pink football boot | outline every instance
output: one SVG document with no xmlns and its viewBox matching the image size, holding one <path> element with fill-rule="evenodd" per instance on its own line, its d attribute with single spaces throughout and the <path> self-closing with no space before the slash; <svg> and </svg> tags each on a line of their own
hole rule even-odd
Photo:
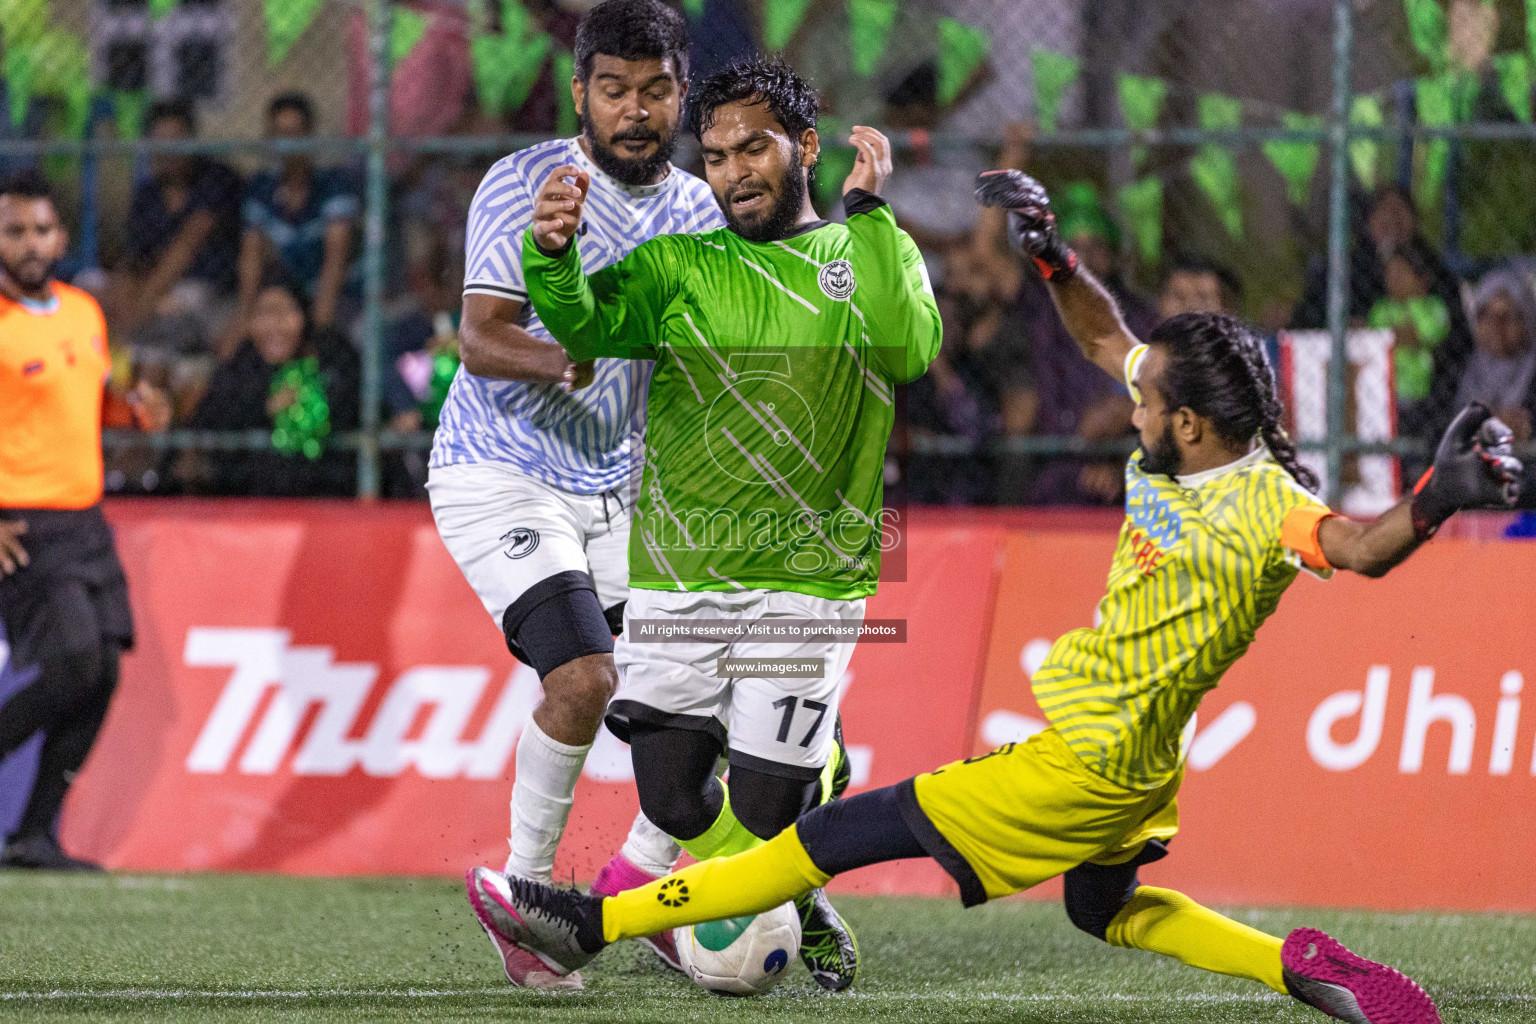
<svg viewBox="0 0 1536 1024">
<path fill-rule="evenodd" d="M 535 955 L 520 948 L 509 938 L 506 925 L 497 923 L 500 919 L 516 913 L 510 906 L 502 889 L 506 884 L 499 874 L 487 868 L 475 868 L 465 874 L 467 898 L 479 922 L 496 949 L 509 982 L 514 986 L 545 990 L 579 990 L 584 987 L 579 973 L 559 974 Z"/>
<path fill-rule="evenodd" d="M 1318 929 L 1303 928 L 1290 932 L 1282 947 L 1283 977 L 1290 995 L 1330 1016 L 1355 1024 L 1441 1024 L 1441 1019 L 1432 1000 L 1419 985 L 1395 969 L 1361 958 Z"/>
</svg>

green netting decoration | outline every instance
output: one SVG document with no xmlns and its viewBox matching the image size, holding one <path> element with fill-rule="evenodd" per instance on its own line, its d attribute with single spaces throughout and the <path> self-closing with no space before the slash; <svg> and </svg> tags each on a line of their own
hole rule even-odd
<svg viewBox="0 0 1536 1024">
<path fill-rule="evenodd" d="M 1320 145 L 1315 142 L 1272 140 L 1263 143 L 1262 150 L 1286 182 L 1288 199 L 1297 206 L 1306 206 L 1310 198 L 1311 186 L 1320 155 Z M 1326 121 L 1321 115 L 1308 115 L 1295 112 L 1283 112 L 1282 119 L 1283 126 L 1291 131 L 1320 130 Z"/>
<path fill-rule="evenodd" d="M 1077 58 L 1034 46 L 1031 51 L 1036 113 L 1041 130 L 1046 134 L 1054 134 L 1058 129 L 1060 108 L 1067 90 L 1078 78 L 1081 68 L 1081 61 Z"/>
<path fill-rule="evenodd" d="M 1222 145 L 1208 143 L 1201 146 L 1189 163 L 1190 172 L 1197 184 L 1211 202 L 1227 232 L 1235 239 L 1243 236 L 1243 223 L 1238 194 L 1238 178 L 1235 159 L 1230 151 Z M 1198 111 L 1200 126 L 1207 131 L 1231 131 L 1240 127 L 1242 119 L 1242 100 L 1215 94 L 1199 96 Z"/>
<path fill-rule="evenodd" d="M 1122 216 L 1130 228 L 1142 260 L 1149 264 L 1160 263 L 1163 237 L 1162 219 L 1164 185 L 1160 178 L 1149 176 L 1119 188 L 1117 195 L 1118 205 Z"/>
<path fill-rule="evenodd" d="M 1123 121 L 1127 129 L 1137 132 L 1153 131 L 1159 121 L 1167 94 L 1167 82 L 1159 78 L 1120 73 L 1117 78 L 1117 89 Z M 1132 163 L 1138 169 L 1144 166 L 1147 158 L 1147 146 L 1137 145 L 1131 148 Z"/>
</svg>

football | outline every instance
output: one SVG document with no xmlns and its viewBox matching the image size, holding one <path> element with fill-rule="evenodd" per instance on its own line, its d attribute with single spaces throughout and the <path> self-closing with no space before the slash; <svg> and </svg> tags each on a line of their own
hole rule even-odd
<svg viewBox="0 0 1536 1024">
<path fill-rule="evenodd" d="M 801 939 L 799 917 L 792 904 L 787 903 L 759 915 L 717 921 L 675 929 L 674 935 L 681 964 L 691 978 L 708 991 L 721 995 L 750 996 L 765 994 L 783 977 L 798 952 Z"/>
</svg>

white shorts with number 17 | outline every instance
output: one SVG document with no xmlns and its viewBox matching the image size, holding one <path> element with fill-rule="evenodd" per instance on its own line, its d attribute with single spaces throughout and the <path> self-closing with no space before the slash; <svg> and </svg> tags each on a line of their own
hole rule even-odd
<svg viewBox="0 0 1536 1024">
<path fill-rule="evenodd" d="M 630 588 L 623 635 L 617 640 L 614 655 L 620 682 L 606 718 L 611 731 L 627 740 L 631 723 L 700 730 L 715 736 L 728 750 L 730 763 L 770 774 L 809 781 L 817 778 L 830 756 L 842 677 L 852 657 L 857 630 L 864 617 L 865 600 L 835 600 L 784 591 L 685 592 Z M 742 621 L 833 620 L 854 634 L 845 640 L 703 642 L 671 639 L 643 641 L 634 623 L 644 620 L 727 620 Z M 821 662 L 813 677 L 789 678 L 772 675 L 721 675 L 718 664 L 722 658 L 760 660 L 807 659 Z"/>
</svg>

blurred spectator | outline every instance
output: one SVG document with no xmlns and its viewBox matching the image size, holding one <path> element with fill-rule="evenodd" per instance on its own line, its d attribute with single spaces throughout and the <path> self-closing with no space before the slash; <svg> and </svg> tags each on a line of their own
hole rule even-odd
<svg viewBox="0 0 1536 1024">
<path fill-rule="evenodd" d="M 1184 313 L 1213 312 L 1236 313 L 1241 297 L 1241 286 L 1236 276 L 1225 267 L 1203 257 L 1183 255 L 1172 258 L 1166 271 L 1158 300 L 1157 320 L 1161 320 Z"/>
<path fill-rule="evenodd" d="M 1023 347 L 1021 381 L 1027 372 L 1028 390 L 1018 386 L 1001 424 L 1007 434 L 1080 438 L 1088 444 L 1130 436 L 1133 406 L 1123 385 L 1087 361 L 1063 326 L 1045 285 L 1033 270 L 1015 262 L 1023 270 L 1008 319 Z M 1131 289 L 1118 268 L 1119 227 L 1103 206 L 1093 185 L 1082 181 L 1055 190 L 1053 204 L 1065 239 L 1077 250 L 1083 265 L 1099 279 L 1116 299 L 1131 333 L 1146 338 L 1157 319 L 1150 305 Z M 999 466 L 997 499 L 1004 503 L 1057 504 L 1114 504 L 1123 490 L 1123 460 L 1085 460 L 1060 456 L 1039 460 L 1008 455 Z M 1026 170 L 1032 126 L 1018 123 L 1007 125 L 997 166 Z M 976 246 L 986 253 L 1006 250 L 1005 216 L 1002 210 L 982 208 L 977 213 Z"/>
<path fill-rule="evenodd" d="M 390 428 L 400 431 L 419 429 L 423 424 L 415 395 L 397 370 L 402 357 L 442 347 L 433 340 L 456 335 L 464 272 L 465 234 L 469 206 L 487 165 L 479 160 L 436 159 L 417 163 L 402 184 L 400 197 L 392 206 L 400 212 L 398 256 L 402 259 L 404 293 L 388 306 L 384 342 L 384 395 Z M 440 326 L 442 316 L 449 316 L 452 325 L 446 331 Z"/>
<path fill-rule="evenodd" d="M 1030 432 L 1038 400 L 1031 373 L 1029 347 L 1016 300 L 1023 278 L 1023 267 L 1008 254 L 966 242 L 954 244 L 946 255 L 937 297 L 944 326 L 942 349 L 926 375 L 907 388 L 906 418 L 913 433 L 961 438 L 974 450 L 1001 433 L 1015 435 Z M 909 500 L 937 503 L 987 504 L 994 500 L 990 458 L 978 452 L 959 464 L 953 456 L 909 459 Z"/>
<path fill-rule="evenodd" d="M 697 13 L 689 13 L 690 52 L 689 57 L 690 78 L 696 82 L 701 81 L 742 58 L 752 56 L 757 51 L 754 13 L 729 0 L 702 0 Z M 575 0 L 584 7 L 587 0 Z"/>
<path fill-rule="evenodd" d="M 1470 302 L 1474 326 L 1475 348 L 1463 372 L 1455 396 L 1455 409 L 1474 401 L 1483 402 L 1511 427 L 1518 442 L 1529 442 L 1533 435 L 1533 422 L 1536 418 L 1536 299 L 1531 280 L 1516 270 L 1507 269 L 1490 272 L 1477 285 Z M 1527 459 L 1521 499 L 1522 508 L 1536 508 L 1536 459 Z"/>
<path fill-rule="evenodd" d="M 1351 326 L 1365 326 L 1378 301 L 1392 298 L 1388 291 L 1387 264 L 1394 255 L 1408 251 L 1417 270 L 1428 275 L 1429 285 L 1424 292 L 1437 298 L 1449 314 L 1445 340 L 1434 346 L 1428 392 L 1421 400 L 1402 404 L 1398 424 L 1398 436 L 1431 440 L 1438 436 L 1454 413 L 1455 390 L 1473 348 L 1471 331 L 1464 315 L 1459 281 L 1447 268 L 1439 253 L 1423 238 L 1409 192 L 1396 184 L 1382 187 L 1367 202 L 1353 202 L 1354 229 L 1348 261 L 1347 316 Z M 1326 328 L 1326 259 L 1318 258 L 1309 266 L 1306 292 L 1293 317 L 1292 327 L 1300 329 Z"/>
<path fill-rule="evenodd" d="M 1457 387 L 1455 402 L 1457 409 L 1475 400 L 1484 403 L 1513 428 L 1518 441 L 1531 440 L 1536 397 L 1536 297 L 1528 280 L 1511 269 L 1491 272 L 1478 283 L 1471 300 L 1474 328 L 1475 347 Z"/>
<path fill-rule="evenodd" d="M 1389 183 L 1368 198 L 1354 195 L 1350 204 L 1352 225 L 1348 264 L 1349 277 L 1346 292 L 1346 314 L 1349 320 L 1364 323 L 1374 305 L 1386 292 L 1385 262 L 1392 254 L 1414 241 L 1431 255 L 1434 279 L 1432 292 L 1440 296 L 1454 313 L 1459 300 L 1458 282 L 1419 231 L 1416 214 L 1409 193 L 1399 185 Z M 1309 263 L 1304 294 L 1293 315 L 1292 327 L 1298 329 L 1322 329 L 1326 327 L 1327 301 L 1327 259 L 1320 255 Z"/>
<path fill-rule="evenodd" d="M 909 463 L 909 499 L 938 504 L 991 504 L 995 499 L 994 470 L 1009 470 L 1008 456 L 998 462 L 979 450 L 999 434 L 1026 434 L 1034 424 L 1038 400 L 1029 363 L 1029 340 L 1018 312 L 1017 295 L 1023 280 L 1023 268 L 1010 254 L 962 241 L 947 252 L 937 293 L 938 311 L 943 318 L 943 346 L 925 376 L 911 383 L 906 394 L 906 418 L 913 433 L 961 438 L 975 454 L 966 454 L 963 464 L 952 455 L 933 458 L 914 456 Z"/>
<path fill-rule="evenodd" d="M 1033 426 L 1035 402 L 1028 337 L 1018 315 L 1017 298 L 1024 279 L 1024 269 L 1012 255 L 978 247 L 967 242 L 952 247 L 945 261 L 943 293 L 950 304 L 945 336 L 953 335 L 955 344 L 948 354 L 949 361 L 967 380 L 987 428 L 1026 434 Z"/>
<path fill-rule="evenodd" d="M 387 325 L 383 336 L 385 428 L 402 434 L 435 429 L 451 382 L 459 367 L 457 314 L 440 309 L 428 319 L 425 310 L 419 308 Z M 383 456 L 383 494 L 390 498 L 425 498 L 428 453 L 423 449 L 409 448 Z"/>
<path fill-rule="evenodd" d="M 387 428 L 403 433 L 423 429 L 436 429 L 450 383 L 458 368 L 458 319 L 449 312 L 439 311 L 432 319 L 424 336 L 408 335 L 405 345 L 386 336 L 386 356 L 390 355 L 391 343 L 399 354 L 392 362 L 392 377 L 386 377 L 385 397 L 390 417 Z M 416 328 L 417 320 L 413 318 L 396 325 L 396 334 L 405 335 L 401 327 Z"/>
<path fill-rule="evenodd" d="M 250 316 L 258 287 L 269 264 L 274 262 L 288 278 L 297 283 L 310 303 L 315 327 L 344 329 L 357 299 L 358 269 L 351 260 L 355 221 L 361 209 L 351 175 L 339 168 L 317 166 L 312 153 L 292 153 L 280 157 L 280 168 L 260 171 L 249 184 L 243 210 L 245 228 L 239 255 L 240 317 Z M 287 92 L 272 99 L 267 110 L 267 137 L 275 139 L 306 139 L 314 136 L 314 108 L 306 95 Z M 226 332 L 226 342 L 237 340 L 245 326 L 238 322 L 234 331 Z"/>
<path fill-rule="evenodd" d="M 149 175 L 138 182 L 133 191 L 126 233 L 128 265 L 135 278 L 140 320 L 154 313 L 161 299 L 180 285 L 192 285 L 210 296 L 227 296 L 235 292 L 242 181 L 231 167 L 203 155 L 163 154 L 150 158 Z M 198 137 L 193 107 L 183 100 L 156 101 L 145 114 L 146 135 L 156 141 L 190 140 Z"/>
<path fill-rule="evenodd" d="M 1517 184 L 1529 177 L 1530 143 L 1521 139 L 1476 139 L 1448 138 L 1446 187 L 1442 197 L 1447 251 L 1456 251 L 1452 264 L 1459 274 L 1470 276 L 1471 267 L 1486 269 L 1499 265 L 1510 253 L 1536 251 L 1536 193 Z M 1530 117 L 1517 112 L 1523 104 L 1515 96 L 1524 91 L 1523 110 L 1529 110 L 1534 84 L 1528 73 L 1516 78 L 1507 77 L 1511 64 L 1500 68 L 1493 55 L 1502 32 L 1499 5 L 1481 0 L 1451 0 L 1447 13 L 1447 58 L 1457 86 L 1458 121 L 1513 124 Z"/>
<path fill-rule="evenodd" d="M 210 345 L 224 328 L 232 312 L 240 228 L 241 179 L 229 166 L 201 155 L 162 154 L 149 159 L 149 174 L 135 183 L 126 225 L 126 269 L 112 280 L 105 295 L 114 328 L 127 332 L 140 375 L 158 385 L 169 387 L 183 412 L 194 403 L 208 372 Z M 175 100 L 154 103 L 145 115 L 146 134 L 152 139 L 171 141 L 196 138 L 197 126 L 191 104 Z"/>
<path fill-rule="evenodd" d="M 1450 333 L 1450 310 L 1440 296 L 1431 293 L 1434 281 L 1434 269 L 1430 254 L 1409 242 L 1386 259 L 1384 270 L 1386 293 L 1371 309 L 1368 322 L 1371 327 L 1392 329 L 1394 335 L 1393 346 L 1394 368 L 1400 419 L 1421 417 L 1421 406 L 1430 399 L 1433 384 L 1435 352 Z"/>
<path fill-rule="evenodd" d="M 1078 253 L 1081 263 L 1103 282 L 1113 280 L 1120 287 L 1117 254 L 1121 244 L 1121 231 L 1102 204 L 1095 186 L 1088 182 L 1079 181 L 1065 185 L 1051 201 L 1057 212 L 1058 227 L 1063 239 Z"/>
<path fill-rule="evenodd" d="M 943 343 L 939 354 L 924 377 L 913 383 L 908 393 L 907 408 L 909 425 L 917 433 L 960 438 L 972 445 L 980 445 L 995 427 L 995 410 L 989 409 L 983 399 L 981 383 L 971 371 L 966 344 L 968 335 L 961 299 L 945 292 L 937 297 L 943 326 Z"/>
<path fill-rule="evenodd" d="M 979 208 L 973 198 L 975 178 L 988 167 L 983 155 L 972 147 L 929 146 L 926 128 L 933 123 L 937 106 L 937 74 L 931 62 L 917 68 L 888 93 L 885 121 L 890 128 L 911 130 L 910 145 L 896 152 L 896 168 L 883 191 L 904 230 L 911 235 L 925 255 L 943 254 L 957 243 L 970 241 L 978 224 Z"/>
<path fill-rule="evenodd" d="M 395 199 L 389 204 L 399 219 L 391 230 L 401 243 L 390 247 L 392 298 L 386 302 L 382 350 L 384 421 L 386 428 L 400 433 L 434 429 L 448 380 L 441 375 L 456 368 L 458 320 L 464 276 L 465 231 L 469 205 L 489 163 L 482 158 L 438 157 L 416 159 L 397 179 Z M 383 492 L 390 497 L 421 497 L 426 473 L 426 451 L 409 449 L 383 456 Z M 468 114 L 457 122 L 453 134 L 472 134 L 479 125 Z"/>
<path fill-rule="evenodd" d="M 326 443 L 331 435 L 356 429 L 359 418 L 360 365 L 354 349 L 335 330 L 316 325 L 308 318 L 300 288 L 271 276 L 258 285 L 248 320 L 248 334 L 231 358 L 216 369 L 207 392 L 188 425 L 194 429 L 267 431 L 271 436 L 271 447 L 255 452 L 184 452 L 176 470 L 188 491 L 261 496 L 351 495 L 355 487 L 354 458 L 348 453 L 331 450 Z"/>
</svg>

